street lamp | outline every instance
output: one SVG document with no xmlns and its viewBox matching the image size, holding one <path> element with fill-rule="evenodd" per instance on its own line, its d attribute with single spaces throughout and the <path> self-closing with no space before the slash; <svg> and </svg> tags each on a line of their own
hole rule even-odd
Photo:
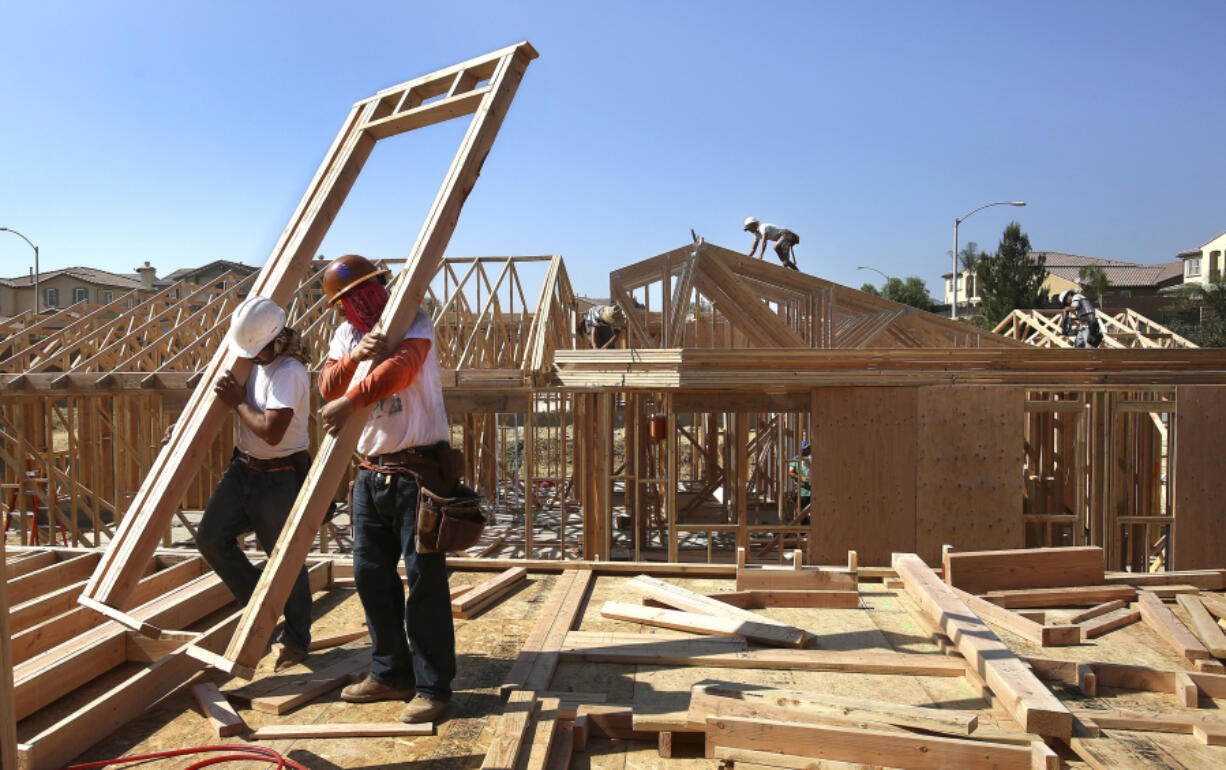
<svg viewBox="0 0 1226 770">
<path fill-rule="evenodd" d="M 883 272 L 875 268 L 866 266 L 858 266 L 856 270 L 869 270 L 877 273 L 883 276 L 885 283 L 883 289 L 883 297 L 889 300 L 890 277 Z"/>
<path fill-rule="evenodd" d="M 27 242 L 34 251 L 35 262 L 34 297 L 34 315 L 36 319 L 39 312 L 39 277 L 40 273 L 39 264 L 39 248 L 34 244 L 25 236 L 19 232 L 10 228 L 4 227 L 0 227 L 0 232 L 6 231 L 18 236 Z"/>
<path fill-rule="evenodd" d="M 994 206 L 1007 205 L 1022 207 L 1027 204 L 1023 201 L 1002 201 L 982 205 L 963 216 L 955 219 L 954 234 L 954 244 L 952 258 L 951 289 L 951 318 L 957 319 L 957 293 L 958 271 L 958 230 L 960 223 L 975 213 L 983 209 Z M 967 298 L 969 303 L 969 287 L 967 287 Z"/>
</svg>

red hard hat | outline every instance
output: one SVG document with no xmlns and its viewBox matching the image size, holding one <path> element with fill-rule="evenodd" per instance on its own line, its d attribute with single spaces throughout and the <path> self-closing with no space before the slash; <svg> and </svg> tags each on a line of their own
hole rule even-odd
<svg viewBox="0 0 1226 770">
<path fill-rule="evenodd" d="M 350 290 L 365 281 L 380 275 L 387 275 L 389 271 L 381 270 L 366 258 L 356 254 L 349 254 L 335 259 L 325 268 L 323 276 L 323 286 L 329 302 L 333 303 Z"/>
</svg>

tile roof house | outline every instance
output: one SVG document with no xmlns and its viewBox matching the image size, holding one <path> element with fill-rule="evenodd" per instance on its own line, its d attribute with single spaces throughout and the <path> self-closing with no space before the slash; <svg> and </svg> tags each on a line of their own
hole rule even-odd
<svg viewBox="0 0 1226 770">
<path fill-rule="evenodd" d="M 139 278 L 88 267 L 71 267 L 42 273 L 39 277 L 40 309 L 61 309 L 80 302 L 103 304 L 113 301 L 124 293 L 143 288 Z M 0 280 L 0 316 L 9 317 L 33 309 L 35 281 L 31 274 Z"/>
<path fill-rule="evenodd" d="M 1102 268 L 1111 286 L 1103 295 L 1104 304 L 1121 305 L 1130 297 L 1156 295 L 1160 290 L 1181 284 L 1184 278 L 1184 263 L 1179 260 L 1146 265 L 1134 262 L 1096 258 L 1057 252 L 1041 252 L 1031 251 L 1032 255 L 1042 254 L 1045 258 L 1046 276 L 1043 289 L 1050 295 L 1078 287 L 1080 283 L 1079 273 L 1084 267 L 1094 266 Z M 970 305 L 977 305 L 980 301 L 976 279 L 965 270 L 960 270 L 957 295 L 960 306 L 967 303 L 965 287 L 968 279 L 970 283 Z M 945 302 L 950 302 L 950 272 L 943 275 L 945 281 Z"/>
<path fill-rule="evenodd" d="M 1182 252 L 1177 255 L 1182 265 L 1184 283 L 1207 285 L 1216 281 L 1226 274 L 1226 232 L 1223 232 L 1200 247 Z"/>
</svg>

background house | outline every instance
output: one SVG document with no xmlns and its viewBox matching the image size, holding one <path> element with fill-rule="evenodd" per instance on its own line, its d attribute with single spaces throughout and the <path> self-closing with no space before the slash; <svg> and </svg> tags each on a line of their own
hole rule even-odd
<svg viewBox="0 0 1226 770">
<path fill-rule="evenodd" d="M 1144 314 L 1155 311 L 1167 303 L 1167 298 L 1160 295 L 1160 291 L 1183 283 L 1187 263 L 1179 260 L 1150 264 L 1096 258 L 1057 252 L 1031 252 L 1031 256 L 1044 255 L 1046 274 L 1043 286 L 1045 292 L 1052 296 L 1068 289 L 1076 289 L 1080 284 L 1079 274 L 1084 267 L 1101 267 L 1111 285 L 1103 294 L 1100 303 L 1104 308 L 1119 309 L 1129 307 Z M 964 269 L 959 271 L 957 286 L 957 300 L 960 307 L 978 305 L 981 300 L 976 276 Z M 947 305 L 952 299 L 951 274 L 943 274 L 945 281 L 945 301 Z"/>
<path fill-rule="evenodd" d="M 71 267 L 40 274 L 38 289 L 40 293 L 40 308 L 45 311 L 62 309 L 80 302 L 100 305 L 111 302 L 127 292 L 142 288 L 141 280 L 134 276 L 117 274 L 89 267 Z M 34 308 L 35 277 L 31 274 L 9 279 L 0 279 L 0 316 L 11 317 Z"/>
<path fill-rule="evenodd" d="M 1182 262 L 1184 283 L 1206 285 L 1217 281 L 1226 271 L 1226 232 L 1223 232 L 1200 247 L 1182 252 L 1177 255 Z"/>
</svg>

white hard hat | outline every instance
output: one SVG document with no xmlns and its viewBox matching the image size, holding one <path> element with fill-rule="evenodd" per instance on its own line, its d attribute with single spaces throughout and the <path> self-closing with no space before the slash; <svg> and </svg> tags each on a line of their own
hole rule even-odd
<svg viewBox="0 0 1226 770">
<path fill-rule="evenodd" d="M 1075 294 L 1075 289 L 1066 289 L 1060 293 L 1059 298 L 1059 304 L 1063 305 L 1067 303 L 1068 298 Z"/>
<path fill-rule="evenodd" d="M 232 351 L 244 358 L 251 358 L 255 356 L 277 336 L 285 326 L 287 317 L 285 311 L 270 299 L 252 294 L 241 302 L 232 315 L 230 328 L 226 338 L 226 343 Z"/>
<path fill-rule="evenodd" d="M 751 225 L 755 225 L 759 224 L 759 220 L 756 218 L 751 216 L 746 218 L 744 225 L 745 229 L 748 229 Z"/>
</svg>

